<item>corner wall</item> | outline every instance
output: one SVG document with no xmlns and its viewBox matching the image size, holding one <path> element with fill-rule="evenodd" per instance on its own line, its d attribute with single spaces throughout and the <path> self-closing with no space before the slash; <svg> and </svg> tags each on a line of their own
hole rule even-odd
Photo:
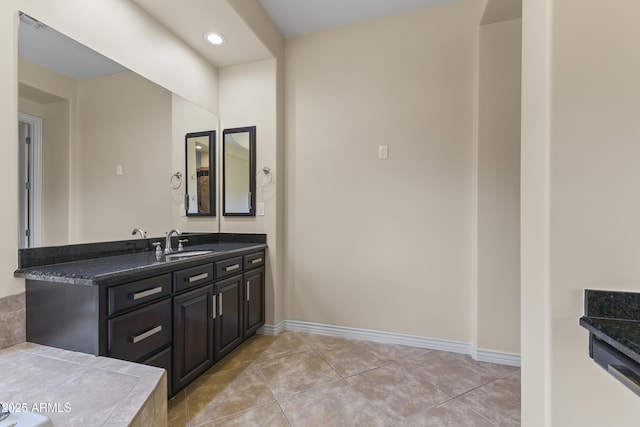
<svg viewBox="0 0 640 427">
<path fill-rule="evenodd" d="M 280 180 L 284 180 L 284 171 L 279 168 L 278 156 L 281 149 L 278 136 L 278 60 L 274 59 L 219 69 L 220 85 L 220 146 L 218 150 L 219 160 L 222 156 L 223 130 L 229 128 L 256 126 L 256 167 L 258 172 L 265 166 L 270 168 L 273 180 L 270 185 L 263 186 L 259 184 L 263 176 L 257 173 L 256 202 L 265 204 L 265 215 L 252 217 L 232 217 L 220 215 L 220 232 L 266 233 L 268 247 L 266 268 L 266 324 L 272 325 L 282 320 L 282 271 L 280 258 L 284 255 L 282 237 L 282 230 L 278 226 L 279 217 L 284 214 L 281 209 L 283 195 L 279 190 Z M 218 197 L 219 209 L 222 213 L 222 188 Z M 218 161 L 219 169 L 223 162 Z"/>
<path fill-rule="evenodd" d="M 632 1 L 586 2 L 575 0 L 526 0 L 523 8 L 522 261 L 523 426 L 636 426 L 640 417 L 638 397 L 591 360 L 588 355 L 588 332 L 577 323 L 583 312 L 584 288 L 626 290 L 640 293 L 640 265 L 638 258 L 640 203 L 638 196 L 640 174 L 638 166 L 640 131 L 636 113 L 640 110 L 640 61 L 639 32 L 636 18 L 640 13 L 640 4 Z"/>
<path fill-rule="evenodd" d="M 461 1 L 429 9 L 288 39 L 285 51 L 286 98 L 287 252 L 286 317 L 290 319 L 471 342 L 472 222 L 475 213 L 472 201 L 474 178 L 472 169 L 475 121 L 477 35 L 482 5 L 474 1 Z M 389 159 L 377 160 L 378 145 L 389 145 Z"/>
<path fill-rule="evenodd" d="M 479 57 L 478 160 L 478 199 L 477 214 L 478 218 L 477 267 L 476 339 L 475 348 L 520 354 L 520 141 L 521 125 L 520 121 L 521 89 L 521 35 L 522 21 L 518 19 L 479 26 Z"/>
</svg>

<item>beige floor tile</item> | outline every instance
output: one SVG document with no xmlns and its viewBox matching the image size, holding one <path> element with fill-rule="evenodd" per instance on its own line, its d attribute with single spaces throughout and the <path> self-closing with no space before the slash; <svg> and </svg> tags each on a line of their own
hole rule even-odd
<svg viewBox="0 0 640 427">
<path fill-rule="evenodd" d="M 374 427 L 391 425 L 382 413 L 376 408 L 360 393 L 344 380 L 325 384 L 283 400 L 279 403 L 286 416 L 294 427 L 336 427 L 353 426 Z"/>
<path fill-rule="evenodd" d="M 450 395 L 458 395 L 468 391 L 514 372 L 519 368 L 482 362 L 477 362 L 467 355 L 438 351 L 428 351 L 421 358 L 417 354 L 411 358 L 398 362 L 414 371 L 425 375 L 430 382 Z"/>
<path fill-rule="evenodd" d="M 236 369 L 246 368 L 254 362 L 255 358 L 252 347 L 251 347 L 248 342 L 242 344 L 213 366 L 206 371 L 203 375 L 208 375 L 224 371 Z"/>
<path fill-rule="evenodd" d="M 468 356 L 432 350 L 309 334 L 286 332 L 276 337 L 259 335 L 252 337 L 168 403 L 169 427 L 260 426 L 278 427 L 295 426 L 380 426 L 393 424 L 397 426 L 516 426 L 520 424 L 520 377 L 518 368 L 478 362 Z M 445 400 L 454 395 L 461 395 L 451 400 Z M 348 379 L 341 381 L 339 373 Z"/>
<path fill-rule="evenodd" d="M 256 340 L 253 351 L 254 358 L 258 361 L 265 361 L 270 360 L 290 354 L 308 350 L 310 349 L 302 338 L 297 333 L 289 332 L 285 332 L 270 340 Z"/>
<path fill-rule="evenodd" d="M 167 406 L 168 412 L 168 423 L 169 427 L 183 427 L 188 425 L 187 409 L 186 402 L 186 393 L 184 390 L 180 392 L 169 401 Z"/>
<path fill-rule="evenodd" d="M 353 341 L 340 346 L 334 346 L 317 350 L 324 360 L 328 363 L 344 378 L 364 372 L 376 368 L 394 363 L 394 359 L 386 356 L 376 349 L 381 346 L 363 341 Z"/>
<path fill-rule="evenodd" d="M 351 339 L 307 333 L 297 333 L 298 336 L 305 341 L 308 346 L 314 349 L 333 349 L 360 343 L 365 341 L 360 341 Z"/>
<path fill-rule="evenodd" d="M 428 382 L 424 376 L 408 370 L 398 365 L 392 365 L 379 368 L 348 378 L 347 381 L 390 419 L 396 422 L 447 400 L 449 396 Z"/>
<path fill-rule="evenodd" d="M 208 423 L 201 426 L 202 427 L 287 427 L 291 427 L 280 407 L 277 403 L 273 403 L 262 406 L 256 407 L 244 412 L 220 419 L 212 423 Z"/>
<path fill-rule="evenodd" d="M 187 412 L 190 424 L 192 427 L 201 425 L 205 423 L 214 421 L 225 416 L 245 411 L 253 407 L 269 403 L 275 400 L 266 382 L 257 367 L 251 366 L 245 369 L 234 369 L 200 377 L 186 388 L 186 396 Z"/>
<path fill-rule="evenodd" d="M 520 373 L 517 372 L 504 378 L 499 379 L 463 395 L 457 398 L 480 414 L 501 426 L 519 426 L 521 421 L 521 388 Z"/>
<path fill-rule="evenodd" d="M 463 403 L 458 399 L 454 399 L 435 407 L 431 408 L 405 420 L 405 421 L 395 424 L 395 427 L 495 427 L 495 425 L 474 411 Z"/>
<path fill-rule="evenodd" d="M 259 363 L 260 368 L 272 391 L 278 399 L 304 391 L 316 385 L 336 380 L 340 378 L 338 374 L 320 357 L 312 350 L 305 351 L 291 354 L 275 359 Z"/>
</svg>

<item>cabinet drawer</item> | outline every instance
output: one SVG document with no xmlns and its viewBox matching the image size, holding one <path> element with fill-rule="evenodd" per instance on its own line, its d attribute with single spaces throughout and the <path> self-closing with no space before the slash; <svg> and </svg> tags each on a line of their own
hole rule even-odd
<svg viewBox="0 0 640 427">
<path fill-rule="evenodd" d="M 265 254 L 262 250 L 261 252 L 259 252 L 247 255 L 244 256 L 244 268 L 245 270 L 262 266 L 265 264 Z"/>
<path fill-rule="evenodd" d="M 112 357 L 132 361 L 136 361 L 171 342 L 171 299 L 166 300 L 118 317 L 108 320 L 108 355 Z"/>
<path fill-rule="evenodd" d="M 174 290 L 176 292 L 213 281 L 213 264 L 205 264 L 198 266 L 181 270 L 174 273 Z"/>
<path fill-rule="evenodd" d="M 243 270 L 243 261 L 242 257 L 235 257 L 220 261 L 215 262 L 215 269 L 216 279 L 227 277 L 238 273 Z"/>
<path fill-rule="evenodd" d="M 164 275 L 112 287 L 108 289 L 108 312 L 110 316 L 121 311 L 141 305 L 161 298 L 170 295 L 171 291 L 171 274 Z"/>
</svg>

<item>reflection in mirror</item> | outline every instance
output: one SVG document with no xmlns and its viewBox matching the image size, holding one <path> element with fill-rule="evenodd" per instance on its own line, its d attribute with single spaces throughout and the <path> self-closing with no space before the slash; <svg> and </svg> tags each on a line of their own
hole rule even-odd
<svg viewBox="0 0 640 427">
<path fill-rule="evenodd" d="M 255 216 L 255 188 L 256 126 L 230 129 L 225 129 L 223 133 L 223 211 L 225 216 Z"/>
<path fill-rule="evenodd" d="M 185 140 L 186 150 L 186 204 L 187 216 L 215 216 L 215 190 L 216 186 L 215 175 L 215 131 L 205 131 L 207 132 L 190 133 L 186 134 Z"/>
<path fill-rule="evenodd" d="M 114 62 L 35 19 L 22 14 L 19 19 L 18 52 L 19 57 L 18 78 L 19 111 L 22 117 L 41 118 L 42 128 L 40 180 L 28 179 L 33 196 L 23 195 L 22 229 L 18 231 L 22 236 L 30 229 L 29 240 L 21 236 L 21 247 L 48 246 L 131 239 L 130 230 L 139 226 L 149 232 L 149 237 L 162 236 L 171 228 L 189 229 L 179 214 L 178 206 L 184 203 L 184 189 L 172 190 L 169 181 L 170 173 L 183 165 L 184 135 L 193 129 L 218 129 L 217 116 Z M 35 160 L 22 169 L 32 171 L 39 166 Z M 35 136 L 36 132 L 25 130 L 19 136 Z M 25 151 L 23 160 L 31 156 Z M 35 209 L 41 214 L 39 222 Z M 218 226 L 211 223 L 207 229 Z"/>
</svg>

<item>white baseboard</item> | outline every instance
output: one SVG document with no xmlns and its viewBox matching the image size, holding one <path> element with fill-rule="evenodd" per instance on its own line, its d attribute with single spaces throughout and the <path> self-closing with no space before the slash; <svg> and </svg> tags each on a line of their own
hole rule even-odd
<svg viewBox="0 0 640 427">
<path fill-rule="evenodd" d="M 266 324 L 259 329 L 258 328 L 257 334 L 273 336 L 275 336 L 285 331 L 286 330 L 285 326 L 287 321 L 286 320 L 282 320 L 275 325 L 268 325 Z"/>
<path fill-rule="evenodd" d="M 285 330 L 290 331 L 312 333 L 322 335 L 370 341 L 389 344 L 394 344 L 466 354 L 471 355 L 475 360 L 520 367 L 521 355 L 474 348 L 471 343 L 460 341 L 426 337 L 382 331 L 325 324 L 294 320 L 283 320 L 274 325 L 264 325 L 257 333 L 265 335 L 277 335 Z"/>
<path fill-rule="evenodd" d="M 480 349 L 474 348 L 471 355 L 475 360 L 483 362 L 487 362 L 506 365 L 520 367 L 521 365 L 521 357 L 519 354 L 500 352 L 490 350 Z"/>
</svg>

